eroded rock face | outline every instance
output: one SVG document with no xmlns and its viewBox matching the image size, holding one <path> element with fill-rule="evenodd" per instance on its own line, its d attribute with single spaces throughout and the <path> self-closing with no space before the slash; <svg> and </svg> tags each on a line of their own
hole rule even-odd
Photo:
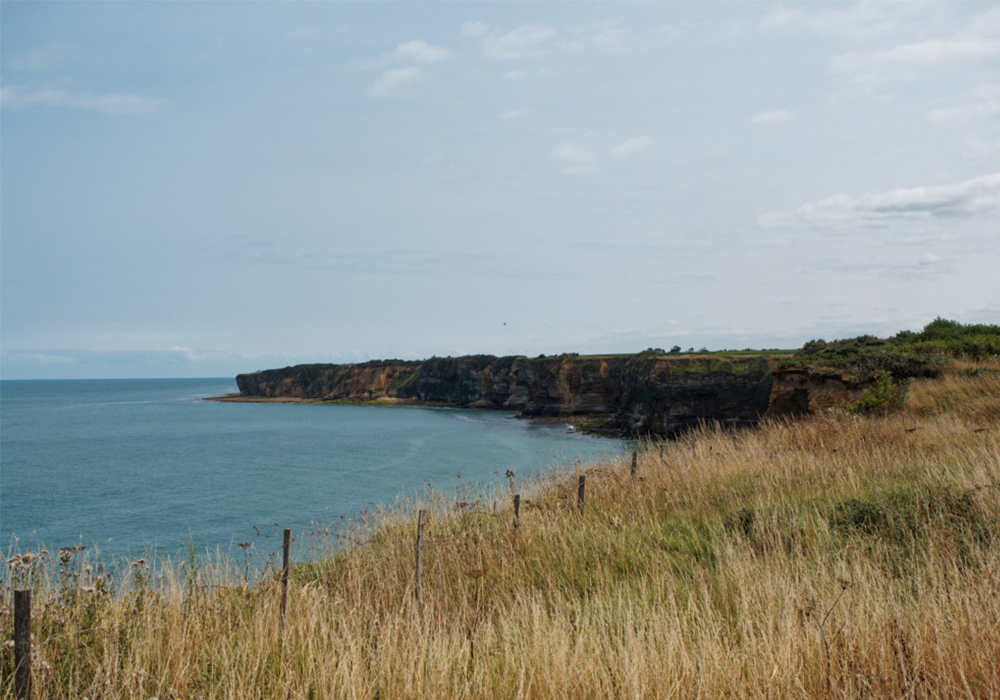
<svg viewBox="0 0 1000 700">
<path fill-rule="evenodd" d="M 771 372 L 769 363 L 762 357 L 733 361 L 708 356 L 682 359 L 656 359 L 634 364 L 621 378 L 621 405 L 611 421 L 622 431 L 633 433 L 673 434 L 685 428 L 704 422 L 720 422 L 730 424 L 754 424 L 767 411 L 771 388 Z"/>
<path fill-rule="evenodd" d="M 840 408 L 858 399 L 867 383 L 854 381 L 833 370 L 801 369 L 782 369 L 774 372 L 767 416 L 793 416 L 820 412 L 833 408 Z"/>
<path fill-rule="evenodd" d="M 632 356 L 587 357 L 567 356 L 544 358 L 473 356 L 456 358 L 434 358 L 422 362 L 382 361 L 353 365 L 305 365 L 239 375 L 236 380 L 242 395 L 248 398 L 295 398 L 344 401 L 408 401 L 461 407 L 517 410 L 526 416 L 606 416 L 610 428 L 627 433 L 672 433 L 700 422 L 753 423 L 767 411 L 771 388 L 770 363 L 762 357 L 724 359 L 716 356 L 680 358 Z"/>
</svg>

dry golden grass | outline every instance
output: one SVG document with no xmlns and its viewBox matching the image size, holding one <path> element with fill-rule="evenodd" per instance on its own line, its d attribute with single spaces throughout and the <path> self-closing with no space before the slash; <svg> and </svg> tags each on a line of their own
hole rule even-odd
<svg viewBox="0 0 1000 700">
<path fill-rule="evenodd" d="M 515 532 L 507 491 L 480 495 L 462 505 L 445 496 L 379 518 L 374 529 L 350 533 L 365 541 L 296 568 L 283 624 L 277 581 L 244 586 L 239 565 L 207 562 L 194 576 L 182 567 L 163 567 L 162 580 L 143 583 L 147 569 L 137 564 L 97 585 L 99 571 L 85 572 L 74 554 L 66 563 L 14 560 L 7 575 L 0 626 L 10 631 L 10 584 L 30 582 L 35 595 L 36 697 L 145 698 L 983 698 L 1000 696 L 1000 376 L 987 373 L 916 383 L 904 411 L 868 420 L 834 413 L 733 434 L 705 427 L 676 442 L 648 444 L 639 452 L 639 480 L 631 482 L 628 461 L 588 469 L 585 513 L 576 510 L 576 474 L 565 472 L 520 488 L 527 500 Z M 429 508 L 422 606 L 413 600 L 415 508 Z M 3 698 L 10 697 L 11 651 L 4 650 Z"/>
</svg>

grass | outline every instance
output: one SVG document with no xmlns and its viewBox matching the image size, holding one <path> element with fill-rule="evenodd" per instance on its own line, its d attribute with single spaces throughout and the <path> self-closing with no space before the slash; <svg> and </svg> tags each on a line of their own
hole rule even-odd
<svg viewBox="0 0 1000 700">
<path fill-rule="evenodd" d="M 4 639 L 10 635 L 12 585 L 31 585 L 35 601 L 36 697 L 173 698 L 671 698 L 1000 698 L 1000 373 L 965 369 L 952 375 L 915 381 L 901 410 L 870 418 L 834 413 L 732 433 L 706 426 L 676 441 L 646 444 L 640 452 L 637 482 L 630 481 L 628 460 L 588 468 L 585 512 L 576 512 L 576 472 L 567 471 L 491 493 L 446 495 L 378 516 L 358 531 L 340 533 L 350 544 L 294 568 L 287 617 L 280 621 L 280 585 L 271 577 L 247 586 L 241 562 L 203 559 L 187 568 L 132 562 L 111 573 L 73 551 L 32 559 L 10 552 L 0 616 Z M 415 508 L 429 507 L 422 606 L 413 600 Z M 3 698 L 12 697 L 11 651 L 3 651 Z M 513 529 L 510 494 L 524 493 L 519 529 Z"/>
</svg>

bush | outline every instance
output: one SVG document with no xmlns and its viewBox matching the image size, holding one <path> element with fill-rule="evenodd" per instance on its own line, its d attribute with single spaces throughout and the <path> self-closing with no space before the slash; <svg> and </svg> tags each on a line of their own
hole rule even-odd
<svg viewBox="0 0 1000 700">
<path fill-rule="evenodd" d="M 896 383 L 893 379 L 891 372 L 884 370 L 877 371 L 874 377 L 875 385 L 864 390 L 860 398 L 847 407 L 848 413 L 859 415 L 869 415 L 879 411 L 886 412 L 902 405 L 913 380 L 909 378 Z"/>
<path fill-rule="evenodd" d="M 814 355 L 821 352 L 827 348 L 826 340 L 820 339 L 818 340 L 811 340 L 805 343 L 799 353 L 803 355 Z"/>
</svg>

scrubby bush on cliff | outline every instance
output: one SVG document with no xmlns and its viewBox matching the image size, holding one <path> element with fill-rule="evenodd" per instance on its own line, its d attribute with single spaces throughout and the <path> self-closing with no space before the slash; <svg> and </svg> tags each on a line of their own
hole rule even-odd
<svg viewBox="0 0 1000 700">
<path fill-rule="evenodd" d="M 805 343 L 799 352 L 804 355 L 813 355 L 823 351 L 827 348 L 826 340 L 820 339 L 818 340 L 811 340 Z"/>
<path fill-rule="evenodd" d="M 980 359 L 1000 355 L 1000 325 L 966 325 L 938 317 L 919 332 L 902 331 L 890 338 L 882 339 L 869 335 L 827 342 L 820 340 L 810 340 L 791 357 L 783 362 L 783 366 L 808 366 L 833 368 L 851 373 L 860 381 L 871 381 L 879 371 L 888 371 L 896 378 L 937 376 L 942 366 L 950 358 Z"/>
<path fill-rule="evenodd" d="M 897 382 L 893 380 L 892 373 L 886 370 L 880 370 L 875 375 L 875 384 L 864 390 L 861 397 L 847 407 L 847 412 L 852 414 L 869 415 L 879 412 L 887 412 L 903 405 L 907 393 L 913 381 L 912 377 Z"/>
<path fill-rule="evenodd" d="M 1000 326 L 983 324 L 965 325 L 939 317 L 930 323 L 920 333 L 910 334 L 902 338 L 897 334 L 897 341 L 915 351 L 925 353 L 934 353 L 971 359 L 980 359 L 1000 355 Z"/>
<path fill-rule="evenodd" d="M 860 382 L 874 381 L 880 372 L 887 371 L 897 379 L 920 377 L 933 377 L 938 376 L 944 363 L 944 357 L 938 354 L 920 354 L 909 352 L 880 350 L 873 353 L 861 355 L 849 369 Z"/>
</svg>

